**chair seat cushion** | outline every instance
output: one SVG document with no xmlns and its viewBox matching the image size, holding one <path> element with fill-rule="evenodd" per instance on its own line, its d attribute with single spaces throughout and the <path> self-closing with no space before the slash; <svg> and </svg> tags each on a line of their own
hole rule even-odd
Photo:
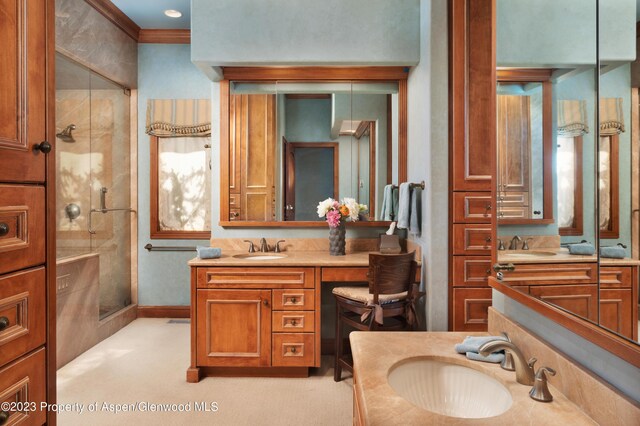
<svg viewBox="0 0 640 426">
<path fill-rule="evenodd" d="M 368 286 L 342 286 L 340 287 L 336 287 L 331 291 L 334 295 L 348 299 L 360 302 L 364 304 L 371 305 L 373 304 L 373 294 L 369 293 L 369 289 Z M 379 294 L 379 304 L 385 304 L 395 302 L 406 299 L 407 297 L 407 292 L 391 294 Z"/>
</svg>

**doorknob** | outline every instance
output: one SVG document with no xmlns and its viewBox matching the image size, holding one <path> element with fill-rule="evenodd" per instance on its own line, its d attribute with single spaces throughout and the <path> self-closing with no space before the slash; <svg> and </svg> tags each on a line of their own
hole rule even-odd
<svg viewBox="0 0 640 426">
<path fill-rule="evenodd" d="M 52 151 L 52 146 L 49 142 L 45 140 L 39 144 L 34 145 L 34 149 L 38 150 L 45 154 L 47 154 Z"/>
</svg>

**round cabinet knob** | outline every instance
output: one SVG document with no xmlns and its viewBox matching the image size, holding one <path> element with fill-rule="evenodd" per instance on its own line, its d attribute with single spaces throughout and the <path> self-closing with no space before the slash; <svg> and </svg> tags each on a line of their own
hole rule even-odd
<svg viewBox="0 0 640 426">
<path fill-rule="evenodd" d="M 8 224 L 3 222 L 4 223 L 0 223 L 0 237 L 4 236 L 8 234 L 10 229 Z"/>
<path fill-rule="evenodd" d="M 0 318 L 0 331 L 2 331 L 6 329 L 10 324 L 9 320 L 7 317 L 3 316 L 1 317 Z"/>
<path fill-rule="evenodd" d="M 269 302 L 266 298 L 264 301 L 263 299 L 263 303 L 265 306 L 269 306 Z"/>
<path fill-rule="evenodd" d="M 0 426 L 5 424 L 9 418 L 10 415 L 9 412 L 5 411 L 0 411 Z"/>
<path fill-rule="evenodd" d="M 291 325 L 295 327 L 297 325 L 297 321 L 294 319 L 292 320 L 291 321 Z"/>
<path fill-rule="evenodd" d="M 52 146 L 48 141 L 44 141 L 39 144 L 35 145 L 35 149 L 39 150 L 40 151 L 45 154 L 47 154 L 52 151 Z"/>
<path fill-rule="evenodd" d="M 296 349 L 295 347 L 291 347 L 291 348 L 290 352 L 292 353 L 296 353 Z"/>
<path fill-rule="evenodd" d="M 493 240 L 492 239 L 491 237 L 487 237 L 486 239 L 485 237 L 485 242 L 489 243 Z"/>
<path fill-rule="evenodd" d="M 290 300 L 292 304 L 296 304 L 297 303 L 297 299 L 296 297 L 292 297 Z"/>
</svg>

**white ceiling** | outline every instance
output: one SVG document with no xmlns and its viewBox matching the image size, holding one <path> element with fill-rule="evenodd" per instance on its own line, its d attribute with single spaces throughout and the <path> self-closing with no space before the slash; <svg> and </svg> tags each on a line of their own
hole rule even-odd
<svg viewBox="0 0 640 426">
<path fill-rule="evenodd" d="M 123 12 L 139 26 L 144 29 L 190 29 L 190 0 L 111 0 L 113 4 Z M 171 18 L 164 15 L 164 10 L 173 9 L 182 12 L 182 17 L 178 18 Z"/>
</svg>

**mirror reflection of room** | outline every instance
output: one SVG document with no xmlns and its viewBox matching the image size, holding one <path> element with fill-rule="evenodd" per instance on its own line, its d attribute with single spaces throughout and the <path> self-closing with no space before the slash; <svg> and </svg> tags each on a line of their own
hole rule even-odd
<svg viewBox="0 0 640 426">
<path fill-rule="evenodd" d="M 397 183 L 398 119 L 398 83 L 354 83 L 231 82 L 229 108 L 230 113 L 229 194 L 230 219 L 234 221 L 322 221 L 316 211 L 317 201 L 329 198 L 339 199 L 350 197 L 369 207 L 368 211 L 361 215 L 361 220 L 382 220 L 382 204 L 385 185 Z"/>
</svg>

